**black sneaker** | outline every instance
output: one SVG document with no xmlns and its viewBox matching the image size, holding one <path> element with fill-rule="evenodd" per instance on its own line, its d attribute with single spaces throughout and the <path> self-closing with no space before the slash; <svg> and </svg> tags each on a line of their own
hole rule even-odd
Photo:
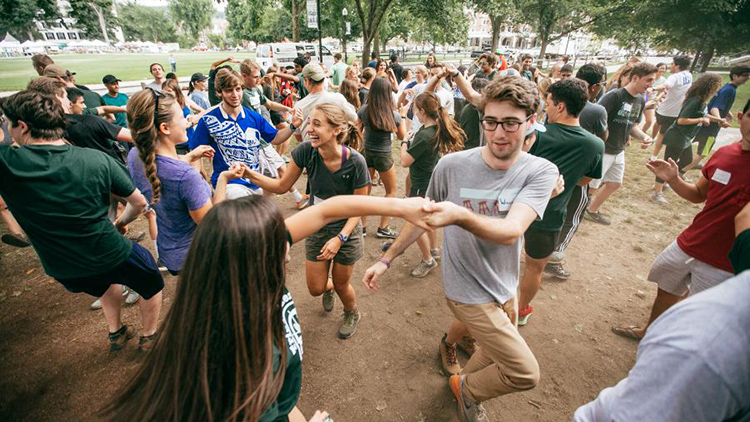
<svg viewBox="0 0 750 422">
<path fill-rule="evenodd" d="M 110 345 L 110 353 L 121 349 L 127 344 L 127 342 L 131 339 L 136 335 L 136 331 L 134 327 L 130 325 L 123 324 L 123 326 L 117 331 L 113 333 L 109 333 L 108 338 Z"/>
<path fill-rule="evenodd" d="M 384 228 L 378 228 L 376 233 L 376 237 L 381 238 L 386 238 L 395 239 L 397 238 L 399 233 L 391 229 L 391 228 L 387 226 Z"/>
<path fill-rule="evenodd" d="M 20 248 L 25 248 L 30 246 L 24 234 L 17 235 L 10 233 L 2 235 L 1 240 L 5 244 Z"/>
<path fill-rule="evenodd" d="M 145 353 L 149 351 L 153 346 L 154 342 L 156 339 L 157 334 L 153 334 L 149 336 L 141 336 L 139 340 L 139 344 L 138 351 L 141 352 Z"/>
<path fill-rule="evenodd" d="M 561 280 L 566 280 L 571 276 L 570 272 L 566 271 L 561 263 L 549 263 L 545 265 L 543 273 L 554 277 Z"/>
</svg>

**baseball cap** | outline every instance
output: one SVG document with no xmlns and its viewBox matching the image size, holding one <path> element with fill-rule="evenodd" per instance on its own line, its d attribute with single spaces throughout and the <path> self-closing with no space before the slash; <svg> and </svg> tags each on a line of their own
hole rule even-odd
<svg viewBox="0 0 750 422">
<path fill-rule="evenodd" d="M 195 72 L 191 77 L 191 82 L 204 81 L 208 79 L 208 77 L 203 74 L 199 72 Z"/>
<path fill-rule="evenodd" d="M 72 75 L 68 71 L 61 66 L 54 64 L 49 64 L 44 70 L 42 76 L 52 77 L 57 78 L 63 78 Z"/>
<path fill-rule="evenodd" d="M 115 77 L 114 75 L 108 74 L 103 77 L 102 82 L 104 84 L 111 84 L 116 82 L 120 82 L 121 80 Z"/>
<path fill-rule="evenodd" d="M 535 131 L 538 132 L 546 132 L 546 127 L 542 124 L 539 121 L 535 120 L 531 128 L 530 127 L 524 135 L 524 137 L 525 137 L 529 135 Z"/>
<path fill-rule="evenodd" d="M 302 73 L 303 77 L 308 78 L 314 81 L 319 82 L 325 79 L 325 74 L 320 66 L 316 63 L 311 63 L 306 65 L 303 69 Z"/>
</svg>

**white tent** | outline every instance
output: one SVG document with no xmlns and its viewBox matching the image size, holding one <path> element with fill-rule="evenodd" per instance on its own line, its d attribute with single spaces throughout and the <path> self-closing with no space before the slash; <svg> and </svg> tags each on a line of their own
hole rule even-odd
<svg viewBox="0 0 750 422">
<path fill-rule="evenodd" d="M 18 40 L 13 37 L 7 32 L 5 37 L 0 43 L 0 51 L 3 55 L 7 56 L 14 55 L 19 55 L 23 53 L 23 48 Z"/>
</svg>

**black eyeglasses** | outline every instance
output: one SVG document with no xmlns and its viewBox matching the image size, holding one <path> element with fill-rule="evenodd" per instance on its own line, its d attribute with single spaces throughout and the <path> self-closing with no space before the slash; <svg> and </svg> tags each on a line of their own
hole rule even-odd
<svg viewBox="0 0 750 422">
<path fill-rule="evenodd" d="M 498 121 L 492 119 L 483 119 L 480 121 L 483 129 L 491 132 L 496 130 L 499 124 L 505 132 L 509 133 L 513 133 L 518 131 L 521 125 L 530 119 L 531 115 L 523 121 L 512 120 Z"/>
</svg>

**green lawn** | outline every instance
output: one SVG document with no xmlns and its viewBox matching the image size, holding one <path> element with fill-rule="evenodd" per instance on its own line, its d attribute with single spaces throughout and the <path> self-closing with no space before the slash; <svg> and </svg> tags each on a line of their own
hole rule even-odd
<svg viewBox="0 0 750 422">
<path fill-rule="evenodd" d="M 160 62 L 169 73 L 169 54 L 126 54 L 64 54 L 52 56 L 56 63 L 76 73 L 76 81 L 81 84 L 101 84 L 101 78 L 107 74 L 112 74 L 125 81 L 152 79 L 148 70 L 151 63 Z M 176 52 L 178 76 L 188 76 L 197 71 L 208 73 L 211 63 L 231 55 L 237 59 L 254 58 L 254 53 L 245 51 L 236 53 L 222 52 Z M 31 65 L 30 56 L 21 58 L 5 59 L 0 60 L 0 91 L 10 91 L 23 89 L 28 82 L 37 75 Z"/>
<path fill-rule="evenodd" d="M 741 111 L 750 99 L 750 82 L 740 86 L 737 90 L 737 95 L 732 109 L 733 119 L 732 123 L 732 127 L 739 127 L 739 123 L 736 117 L 737 112 Z M 722 75 L 725 83 L 729 81 L 729 75 Z"/>
</svg>

